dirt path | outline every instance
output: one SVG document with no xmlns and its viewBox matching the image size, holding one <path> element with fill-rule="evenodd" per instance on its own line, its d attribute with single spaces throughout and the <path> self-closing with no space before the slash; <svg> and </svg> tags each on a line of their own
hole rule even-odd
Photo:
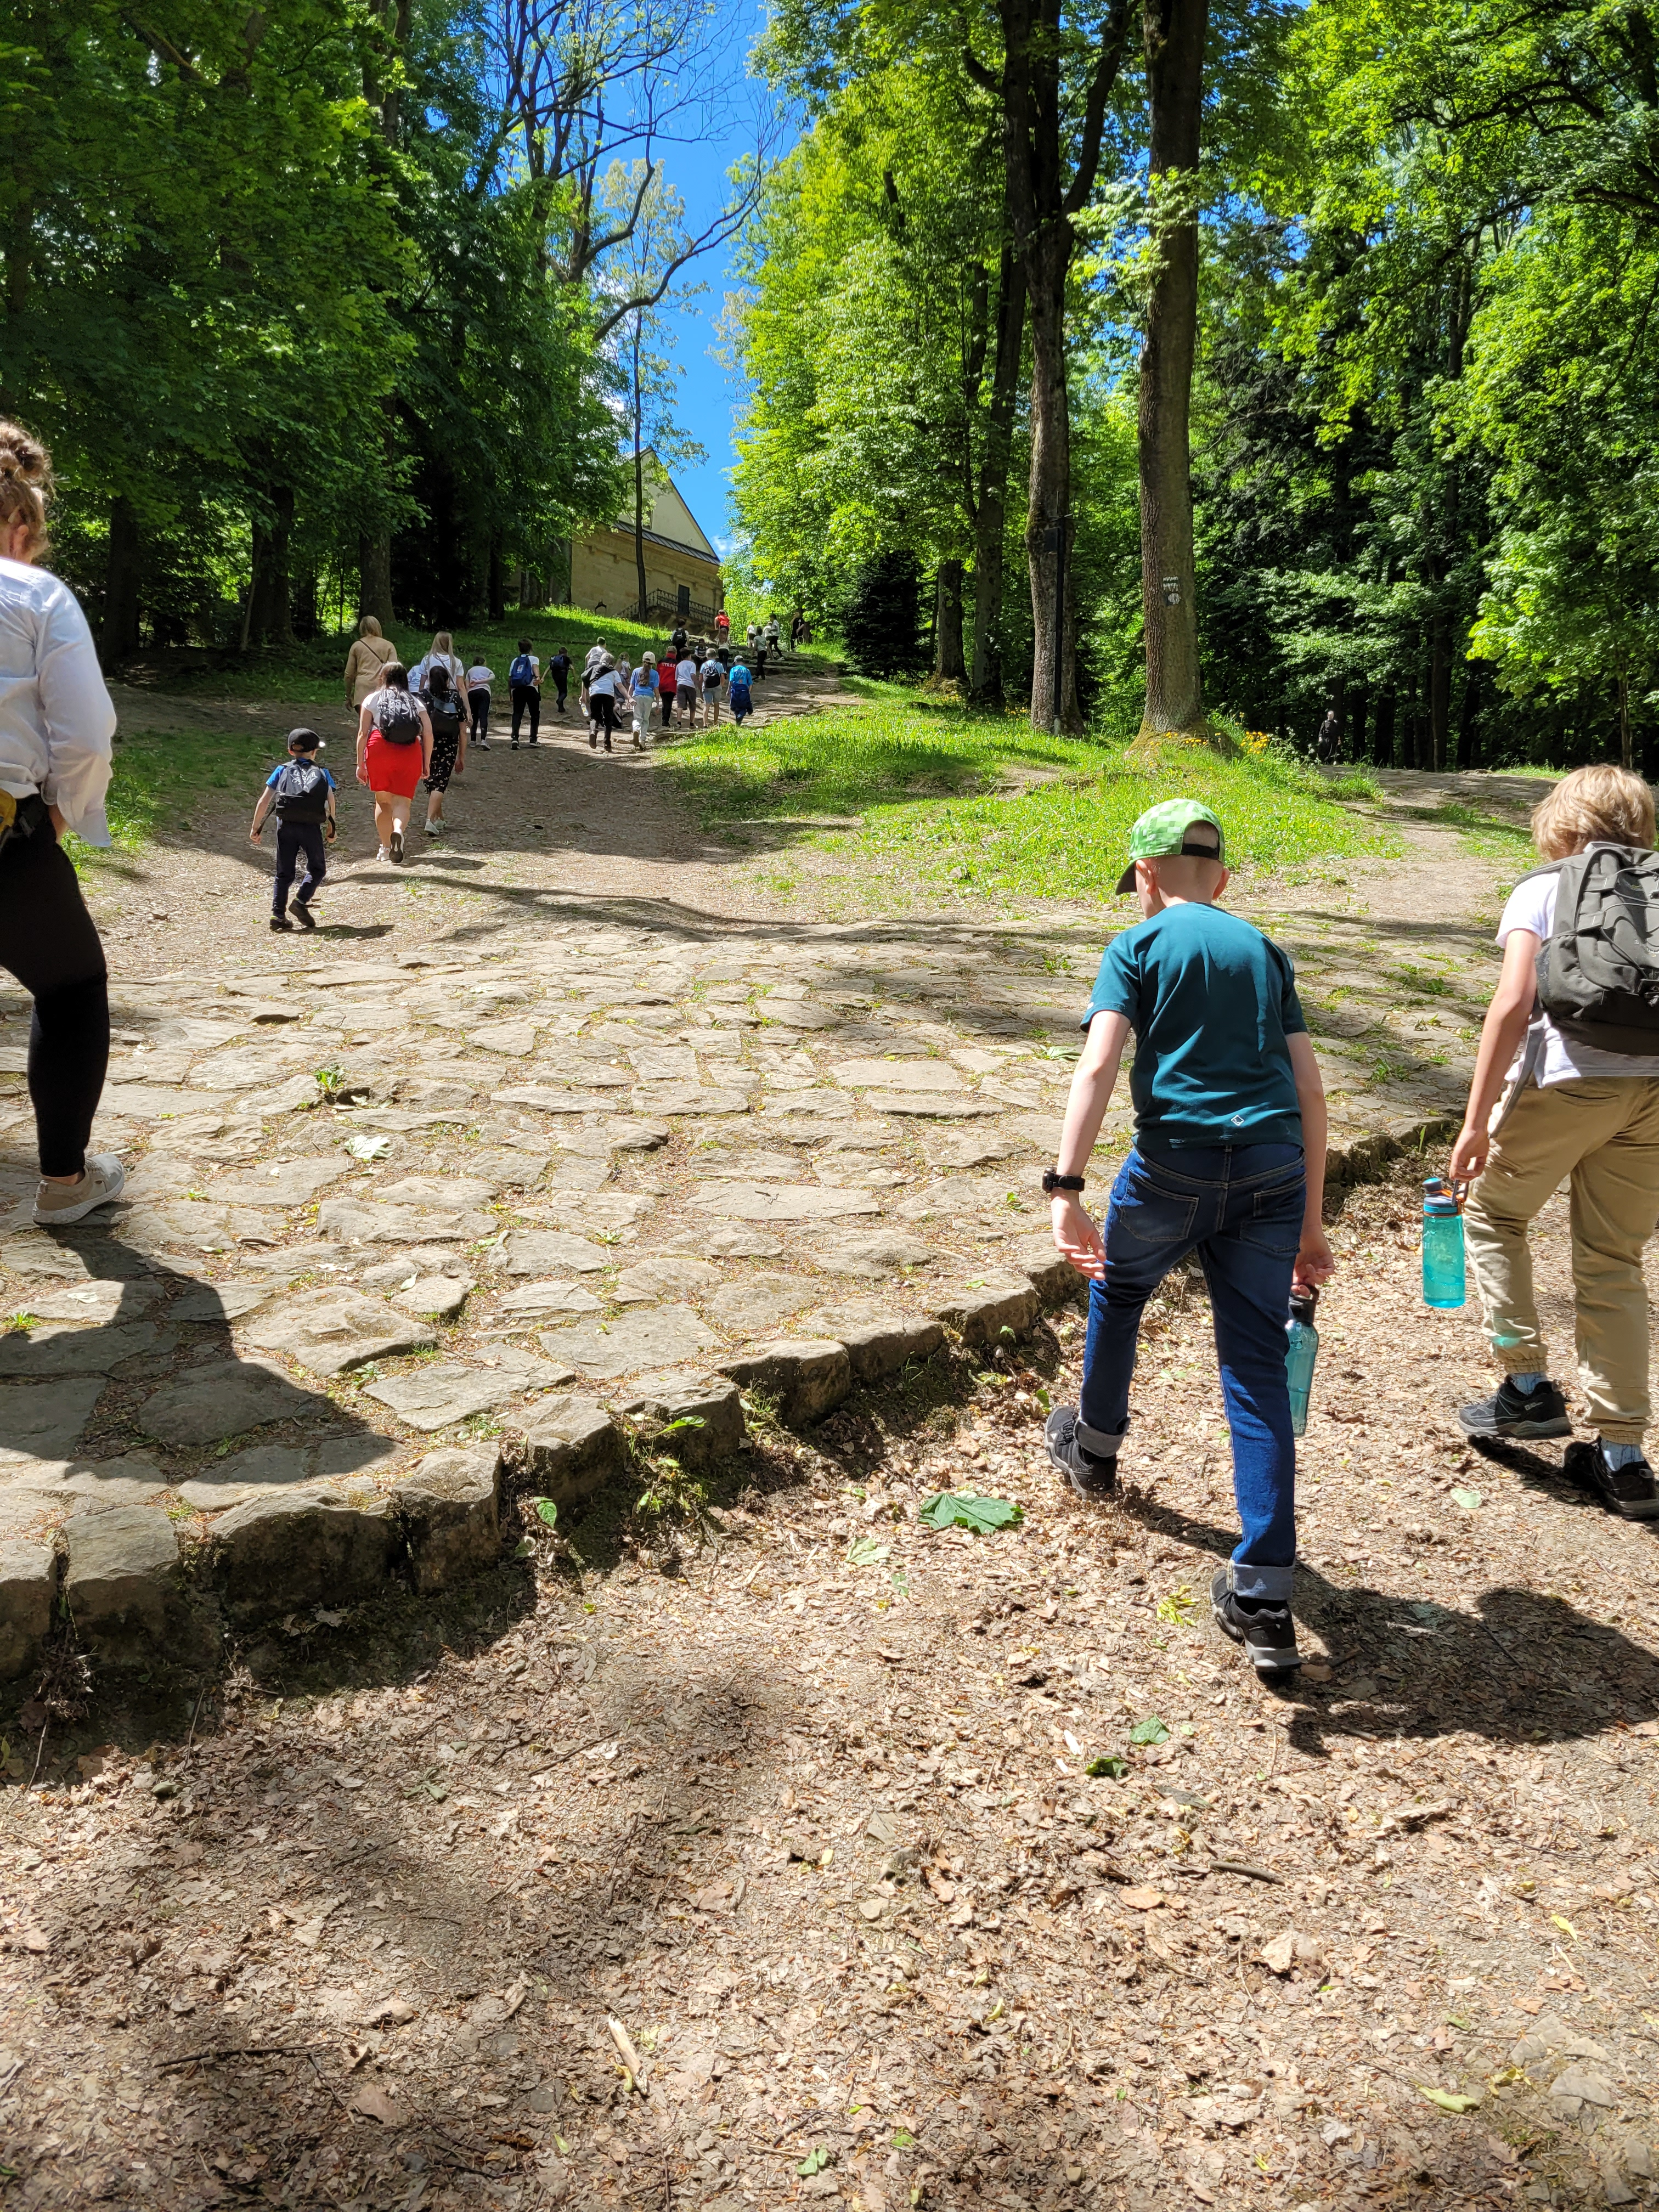
<svg viewBox="0 0 1659 2212">
<path fill-rule="evenodd" d="M 570 739 L 480 761 L 448 845 L 401 873 L 355 859 L 337 870 L 316 940 L 263 934 L 263 867 L 243 842 L 251 792 L 95 888 L 113 943 L 120 1042 L 101 1133 L 138 1165 L 129 1204 L 83 1235 L 49 1241 L 15 1219 L 0 1237 L 5 1310 L 58 1318 L 103 1282 L 123 1319 L 11 1332 L 0 1394 L 0 1521 L 13 1542 L 76 1528 L 117 1480 L 196 1543 L 246 1486 L 293 1479 L 361 1503 L 435 1446 L 487 1442 L 573 1390 L 622 1406 L 661 1367 L 1006 1292 L 1029 1333 L 946 1347 L 797 1436 L 751 1405 L 754 1442 L 718 1481 L 701 1537 L 641 1507 L 641 1474 L 553 1534 L 520 1502 L 498 1568 L 459 1595 L 273 1621 L 221 1671 L 57 1672 L 11 1723 L 0 1814 L 0 2154 L 18 2203 L 449 2208 L 855 2206 L 1182 2208 L 1644 2202 L 1653 2164 L 1655 1541 L 1565 1489 L 1555 1446 L 1480 1461 L 1461 1444 L 1453 1409 L 1490 1383 L 1474 1313 L 1429 1314 L 1416 1296 L 1414 1168 L 1346 1194 L 1303 1467 L 1300 1611 L 1316 1660 L 1291 1696 L 1264 1692 L 1205 1623 L 1208 1580 L 1232 1541 L 1226 1448 L 1201 1297 L 1176 1280 L 1150 1312 L 1122 1500 L 1104 1512 L 1066 1503 L 1040 1460 L 1042 1408 L 1076 1390 L 1081 1318 L 1063 1305 L 1032 1324 L 1025 1277 L 1044 1240 L 1034 1176 L 1054 1136 L 1091 922 L 957 916 L 831 926 L 757 911 L 631 751 L 605 762 Z M 1299 958 L 1350 1155 L 1455 1100 L 1504 870 L 1441 823 L 1404 818 L 1411 863 L 1261 897 Z M 451 1286 L 437 1349 L 319 1376 L 265 1327 L 345 1285 L 394 1315 L 413 1278 Z M 299 1413 L 169 1449 L 153 1407 L 179 1379 L 262 1361 L 306 1395 Z M 20 1001 L 0 1001 L 1 1175 L 27 1189 Z M 918 1509 L 953 1486 L 1018 1502 L 1022 1520 L 991 1537 L 932 1528 Z M 1559 1200 L 1540 1229 L 1540 1289 L 1564 1372 L 1570 1291 Z M 317 1104 L 319 1065 L 366 1106 Z M 195 1319 L 207 1283 L 234 1320 Z"/>
</svg>

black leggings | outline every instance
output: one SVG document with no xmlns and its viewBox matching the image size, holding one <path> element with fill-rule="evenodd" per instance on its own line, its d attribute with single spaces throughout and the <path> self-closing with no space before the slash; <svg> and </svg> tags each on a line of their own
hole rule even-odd
<svg viewBox="0 0 1659 2212">
<path fill-rule="evenodd" d="M 34 999 L 27 1078 L 36 1120 L 40 1171 L 46 1176 L 75 1176 L 85 1167 L 86 1147 L 106 1076 L 110 1038 L 106 970 L 102 947 L 70 859 L 58 847 L 49 823 L 43 823 L 30 837 L 14 836 L 0 851 L 0 963 Z"/>
<path fill-rule="evenodd" d="M 489 717 L 491 705 L 491 693 L 486 689 L 473 689 L 467 694 L 470 715 L 470 738 L 475 743 L 487 738 Z"/>
</svg>

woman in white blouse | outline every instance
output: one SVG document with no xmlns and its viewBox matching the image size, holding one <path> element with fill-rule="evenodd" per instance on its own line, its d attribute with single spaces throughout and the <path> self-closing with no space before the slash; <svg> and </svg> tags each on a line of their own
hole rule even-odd
<svg viewBox="0 0 1659 2212">
<path fill-rule="evenodd" d="M 86 1148 L 105 1079 L 110 1037 L 106 963 L 72 864 L 58 842 L 66 827 L 93 846 L 110 845 L 105 808 L 116 719 L 83 613 L 70 588 L 36 564 L 46 549 L 46 499 L 52 485 L 47 451 L 18 424 L 0 420 L 0 962 L 34 998 L 28 1057 L 28 1085 L 35 1115 L 41 1179 L 33 1209 L 34 1222 L 46 1227 L 73 1224 L 121 1193 L 125 1172 L 115 1156 L 88 1156 Z"/>
</svg>

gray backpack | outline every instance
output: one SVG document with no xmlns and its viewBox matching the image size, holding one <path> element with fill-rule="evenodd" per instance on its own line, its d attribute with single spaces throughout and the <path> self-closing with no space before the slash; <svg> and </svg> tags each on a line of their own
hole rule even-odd
<svg viewBox="0 0 1659 2212">
<path fill-rule="evenodd" d="M 1537 1004 L 1565 1037 L 1613 1054 L 1659 1055 L 1659 853 L 1599 842 L 1582 853 L 1530 872 L 1532 877 L 1555 873 L 1559 881 L 1551 934 L 1540 945 L 1536 962 Z"/>
</svg>

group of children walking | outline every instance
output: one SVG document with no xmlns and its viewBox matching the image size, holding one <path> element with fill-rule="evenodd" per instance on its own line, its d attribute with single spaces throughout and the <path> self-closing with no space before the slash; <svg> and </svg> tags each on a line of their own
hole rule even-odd
<svg viewBox="0 0 1659 2212">
<path fill-rule="evenodd" d="M 1335 1267 L 1322 1224 L 1327 1109 L 1288 955 L 1217 902 L 1229 881 L 1222 823 L 1198 802 L 1174 799 L 1136 821 L 1119 892 L 1136 895 L 1142 919 L 1109 945 L 1081 1023 L 1085 1034 L 1054 1168 L 1045 1172 L 1055 1246 L 1091 1283 L 1079 1399 L 1048 1418 L 1047 1455 L 1069 1488 L 1085 1500 L 1110 1498 L 1133 1426 L 1132 1389 L 1139 1321 L 1148 1297 L 1175 1266 L 1195 1254 L 1209 1289 L 1242 1538 L 1211 1589 L 1213 1617 L 1266 1679 L 1289 1679 L 1300 1666 L 1294 1617 L 1295 1447 L 1286 1366 L 1286 1326 L 1292 1293 L 1316 1292 Z M 1642 1444 L 1650 1413 L 1644 1249 L 1659 1219 L 1659 869 L 1652 791 L 1629 771 L 1599 766 L 1567 775 L 1533 813 L 1540 865 L 1510 895 L 1497 935 L 1504 957 L 1449 1169 L 1455 1185 L 1473 1181 L 1464 1224 L 1486 1334 L 1503 1376 L 1494 1396 L 1458 1410 L 1463 1432 L 1485 1443 L 1570 1437 L 1565 1394 L 1551 1376 L 1534 1291 L 1527 1232 L 1552 1193 L 1568 1182 L 1579 1389 L 1595 1439 L 1569 1443 L 1561 1474 L 1609 1511 L 1632 1520 L 1659 1519 L 1659 1491 Z M 1082 1203 L 1086 1171 L 1131 1035 L 1135 1137 L 1097 1224 Z"/>
</svg>

